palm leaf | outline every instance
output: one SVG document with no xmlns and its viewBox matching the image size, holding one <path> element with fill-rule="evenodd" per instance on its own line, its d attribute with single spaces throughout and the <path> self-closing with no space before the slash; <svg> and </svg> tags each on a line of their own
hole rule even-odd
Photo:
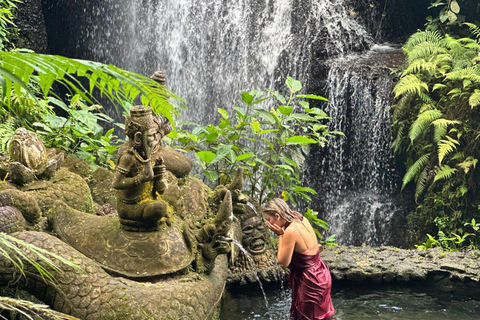
<svg viewBox="0 0 480 320">
<path fill-rule="evenodd" d="M 173 118 L 177 111 L 169 102 L 169 98 L 180 99 L 167 88 L 162 86 L 155 81 L 147 77 L 121 69 L 112 65 L 107 65 L 96 62 L 72 59 L 58 56 L 19 52 L 0 52 L 0 82 L 3 97 L 8 101 L 13 93 L 22 94 L 19 89 L 23 89 L 30 95 L 35 96 L 28 86 L 34 84 L 40 88 L 44 97 L 51 94 L 53 84 L 57 83 L 65 87 L 73 94 L 79 94 L 82 98 L 91 103 L 95 102 L 95 90 L 118 106 L 122 105 L 123 101 L 134 102 L 140 100 L 142 104 L 150 105 L 155 112 L 163 115 L 173 122 Z M 87 83 L 86 89 L 82 83 Z"/>
<path fill-rule="evenodd" d="M 403 179 L 402 189 L 411 181 L 416 177 L 418 176 L 420 172 L 424 169 L 430 158 L 431 154 L 432 153 L 429 153 L 422 155 L 416 162 L 409 167 Z"/>
</svg>

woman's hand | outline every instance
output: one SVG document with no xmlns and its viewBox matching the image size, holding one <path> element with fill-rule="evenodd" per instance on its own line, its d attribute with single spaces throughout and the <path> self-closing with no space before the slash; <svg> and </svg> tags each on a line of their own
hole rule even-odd
<svg viewBox="0 0 480 320">
<path fill-rule="evenodd" d="M 279 235 L 283 235 L 284 233 L 284 229 L 279 226 L 275 224 L 272 224 L 267 221 L 265 222 L 266 226 L 276 234 Z"/>
</svg>

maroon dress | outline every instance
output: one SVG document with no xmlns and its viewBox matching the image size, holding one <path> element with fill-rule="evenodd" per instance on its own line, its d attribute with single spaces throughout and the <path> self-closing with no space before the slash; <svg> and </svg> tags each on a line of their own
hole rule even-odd
<svg viewBox="0 0 480 320">
<path fill-rule="evenodd" d="M 335 312 L 331 299 L 331 288 L 332 282 L 330 272 L 328 267 L 320 257 L 320 249 L 313 255 L 302 254 L 294 251 L 292 257 L 291 262 L 289 266 L 290 272 L 287 279 L 290 284 L 292 295 L 292 305 L 290 311 L 290 318 L 297 320 L 310 320 L 331 319 Z"/>
</svg>

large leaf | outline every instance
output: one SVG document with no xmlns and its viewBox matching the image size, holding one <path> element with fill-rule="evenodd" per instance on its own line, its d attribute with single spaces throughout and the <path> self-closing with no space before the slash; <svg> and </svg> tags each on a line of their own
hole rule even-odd
<svg viewBox="0 0 480 320">
<path fill-rule="evenodd" d="M 169 98 L 179 99 L 167 88 L 147 77 L 112 66 L 90 61 L 73 59 L 58 56 L 19 52 L 0 52 L 0 69 L 2 93 L 8 101 L 13 93 L 12 88 L 18 86 L 24 89 L 27 94 L 34 95 L 27 87 L 32 84 L 41 88 L 44 97 L 51 94 L 54 82 L 64 87 L 73 94 L 77 94 L 88 102 L 92 103 L 96 100 L 94 96 L 96 88 L 100 95 L 105 97 L 112 101 L 116 107 L 120 107 L 124 101 L 134 102 L 140 100 L 143 104 L 151 106 L 154 111 L 166 117 L 173 123 L 173 118 L 178 108 L 170 103 Z M 89 89 L 84 87 L 82 79 L 86 79 Z"/>
</svg>

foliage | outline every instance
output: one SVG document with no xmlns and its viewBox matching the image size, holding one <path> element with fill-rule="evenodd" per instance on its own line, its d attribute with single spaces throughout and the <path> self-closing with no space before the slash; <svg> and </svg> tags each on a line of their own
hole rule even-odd
<svg viewBox="0 0 480 320">
<path fill-rule="evenodd" d="M 420 250 L 424 250 L 435 247 L 441 247 L 447 251 L 457 251 L 463 248 L 468 243 L 468 247 L 475 250 L 479 250 L 480 232 L 479 234 L 480 227 L 480 223 L 477 223 L 475 219 L 473 219 L 469 222 L 465 222 L 463 226 L 457 229 L 456 232 L 450 231 L 446 233 L 442 230 L 446 229 L 451 219 L 447 217 L 439 218 L 440 217 L 435 218 L 435 223 L 439 229 L 437 236 L 438 240 L 429 234 L 427 234 L 427 240 L 416 247 Z"/>
<path fill-rule="evenodd" d="M 4 297 L 0 297 L 0 310 L 6 310 L 17 314 L 22 316 L 22 319 L 32 320 L 39 319 L 64 320 L 79 320 L 78 318 L 57 312 L 49 308 L 48 306 L 27 301 L 13 298 Z M 8 319 L 1 315 L 0 314 L 0 319 Z"/>
<path fill-rule="evenodd" d="M 111 122 L 111 118 L 102 113 L 94 96 L 106 97 L 115 107 L 129 105 L 139 102 L 150 105 L 155 113 L 160 113 L 172 121 L 179 105 L 170 103 L 181 100 L 166 88 L 149 78 L 116 67 L 95 62 L 71 59 L 63 57 L 21 52 L 0 52 L 0 83 L 1 93 L 0 102 L 3 107 L 0 111 L 0 132 L 4 133 L 1 140 L 1 150 L 5 151 L 7 139 L 12 136 L 16 128 L 22 126 L 34 131 L 38 130 L 48 147 L 57 147 L 74 154 L 87 161 L 105 166 L 113 166 L 112 158 L 116 148 L 113 144 L 116 138 L 111 130 L 104 133 L 99 124 L 100 121 Z M 69 92 L 64 99 L 60 99 L 52 89 L 62 87 Z M 58 116 L 53 112 L 54 108 L 66 114 L 67 117 Z M 61 100 L 70 101 L 66 104 Z"/>
<path fill-rule="evenodd" d="M 442 34 L 438 31 L 418 31 L 409 38 L 403 48 L 407 58 L 407 63 L 394 90 L 397 102 L 393 109 L 393 122 L 395 137 L 393 147 L 398 158 L 406 159 L 406 173 L 403 179 L 402 189 L 413 182 L 415 186 L 415 199 L 419 205 L 415 214 L 419 216 L 429 216 L 428 220 L 432 221 L 435 216 L 450 218 L 450 223 L 444 232 L 450 237 L 466 220 L 478 214 L 477 205 L 479 181 L 477 164 L 480 157 L 480 116 L 479 112 L 480 76 L 480 41 L 476 38 L 462 38 Z M 480 30 L 475 25 L 465 24 L 474 33 Z M 463 247 L 472 241 L 461 242 Z"/>
<path fill-rule="evenodd" d="M 54 259 L 66 266 L 71 267 L 77 270 L 82 271 L 77 265 L 55 254 L 31 244 L 25 242 L 12 236 L 8 235 L 4 232 L 0 232 L 0 254 L 12 263 L 15 268 L 19 271 L 19 276 L 25 277 L 24 266 L 25 262 L 33 266 L 38 272 L 41 277 L 45 282 L 49 281 L 54 283 L 55 281 L 48 269 L 60 272 L 62 271 L 59 267 L 52 259 Z"/>
<path fill-rule="evenodd" d="M 244 168 L 244 193 L 257 199 L 262 203 L 272 198 L 277 194 L 297 205 L 300 201 L 311 202 L 311 194 L 316 194 L 314 189 L 301 185 L 301 168 L 305 153 L 311 145 L 325 146 L 331 137 L 342 134 L 338 132 L 332 132 L 327 129 L 326 123 L 330 119 L 324 111 L 316 107 L 311 106 L 308 100 L 326 101 L 325 97 L 309 94 L 299 94 L 303 84 L 288 76 L 285 83 L 289 94 L 285 97 L 277 91 L 268 90 L 267 93 L 256 90 L 241 93 L 245 107 L 235 106 L 233 115 L 222 109 L 217 109 L 221 117 L 218 125 L 202 125 L 191 122 L 185 124 L 194 128 L 192 132 L 178 131 L 175 136 L 184 149 L 195 152 L 197 162 L 203 170 L 203 175 L 213 182 L 225 184 L 232 180 L 238 167 Z M 309 209 L 305 215 L 316 225 L 324 229 L 328 228 L 327 224 L 316 217 L 317 213 Z M 328 242 L 334 242 L 332 237 Z"/>
<path fill-rule="evenodd" d="M 295 204 L 302 200 L 311 201 L 310 195 L 316 192 L 312 189 L 301 185 L 300 169 L 305 150 L 312 144 L 326 146 L 329 138 L 340 133 L 327 131 L 326 122 L 329 118 L 323 110 L 311 106 L 307 99 L 327 100 L 320 96 L 298 94 L 302 87 L 300 82 L 288 76 L 286 83 L 289 92 L 287 97 L 282 96 L 279 92 L 270 90 L 266 93 L 258 90 L 241 93 L 245 107 L 234 106 L 235 114 L 231 116 L 225 109 L 217 109 L 221 116 L 220 123 L 216 126 L 212 124 L 206 126 L 193 123 L 185 123 L 194 127 L 193 132 L 179 131 L 176 137 L 186 150 L 193 150 L 205 176 L 212 181 L 223 183 L 230 181 L 238 167 L 243 167 L 245 181 L 244 192 L 250 196 L 258 198 L 261 203 L 272 198 L 276 192 Z M 261 104 L 266 105 L 267 100 L 277 103 L 268 110 L 261 108 Z"/>
<path fill-rule="evenodd" d="M 13 15 L 12 11 L 16 8 L 16 4 L 21 2 L 18 0 L 2 0 L 0 3 L 0 51 L 4 49 L 9 42 L 10 29 L 15 27 L 13 20 Z"/>
<path fill-rule="evenodd" d="M 113 133 L 115 128 L 112 128 L 105 133 L 103 128 L 99 122 L 109 123 L 113 122 L 113 119 L 101 112 L 101 106 L 97 105 L 87 106 L 78 95 L 71 99 L 69 106 L 57 99 L 50 97 L 46 100 L 63 110 L 68 116 L 64 117 L 53 114 L 47 114 L 42 122 L 34 122 L 32 125 L 37 133 L 45 143 L 46 147 L 53 147 L 73 154 L 79 158 L 88 162 L 94 167 L 101 165 L 114 169 L 114 162 L 115 152 L 119 146 L 116 136 Z"/>
</svg>

